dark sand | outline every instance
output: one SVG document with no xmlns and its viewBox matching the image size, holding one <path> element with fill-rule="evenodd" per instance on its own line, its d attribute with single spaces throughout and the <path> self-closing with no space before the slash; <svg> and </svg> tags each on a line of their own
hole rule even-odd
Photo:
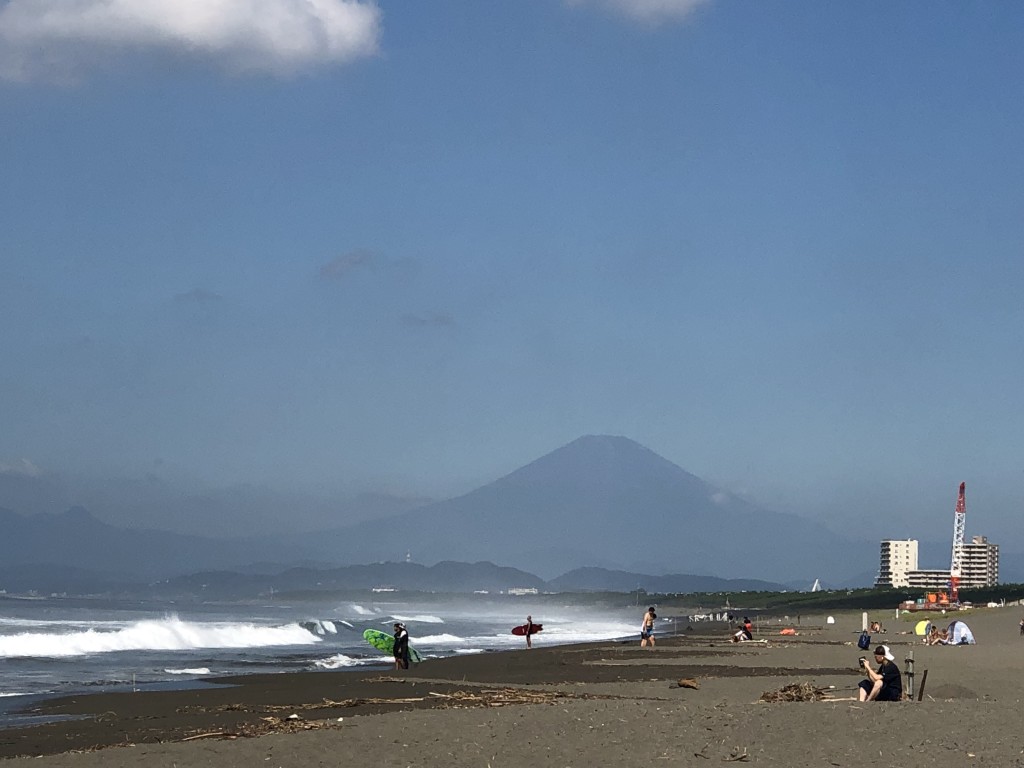
<svg viewBox="0 0 1024 768">
<path fill-rule="evenodd" d="M 642 764 L 696 766 L 731 764 L 787 766 L 904 766 L 963 765 L 1024 766 L 1024 738 L 1020 734 L 1020 704 L 1024 694 L 1024 638 L 1018 635 L 1019 608 L 979 610 L 964 616 L 980 644 L 969 647 L 925 647 L 910 632 L 916 619 L 892 620 L 878 639 L 890 645 L 902 669 L 911 650 L 915 658 L 915 690 L 928 670 L 923 702 L 861 704 L 856 701 L 859 613 L 836 614 L 837 624 L 827 625 L 823 616 L 803 617 L 796 638 L 778 635 L 782 623 L 758 632 L 767 643 L 731 644 L 722 628 L 660 636 L 655 650 L 640 649 L 637 642 L 546 648 L 540 635 L 534 649 L 427 661 L 408 672 L 322 672 L 237 678 L 229 685 L 187 691 L 98 694 L 46 702 L 44 713 L 85 715 L 80 719 L 0 731 L 0 754 L 5 766 L 97 766 L 338 766 L 364 762 L 378 766 L 565 766 Z M 829 691 L 824 701 L 759 703 L 762 694 L 798 682 Z M 677 687 L 679 678 L 697 678 L 699 689 Z"/>
</svg>

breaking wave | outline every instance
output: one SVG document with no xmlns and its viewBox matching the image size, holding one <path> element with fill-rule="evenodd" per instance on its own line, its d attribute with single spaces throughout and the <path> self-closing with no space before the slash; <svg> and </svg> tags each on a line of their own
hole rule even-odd
<svg viewBox="0 0 1024 768">
<path fill-rule="evenodd" d="M 322 640 L 298 624 L 289 624 L 281 626 L 260 626 L 249 623 L 210 623 L 183 621 L 173 615 L 159 620 L 143 620 L 115 629 L 101 629 L 91 628 L 85 631 L 65 632 L 29 632 L 0 636 L 0 658 L 59 657 L 71 657 L 120 651 L 177 650 L 212 648 L 252 648 L 316 644 Z"/>
<path fill-rule="evenodd" d="M 392 662 L 392 658 L 383 656 L 366 658 L 354 658 L 340 653 L 325 659 L 316 660 L 313 666 L 323 669 L 338 669 L 347 667 L 376 664 Z"/>
<path fill-rule="evenodd" d="M 441 624 L 445 623 L 443 618 L 432 615 L 413 615 L 409 616 L 395 615 L 392 618 L 397 621 L 413 623 Z"/>
</svg>

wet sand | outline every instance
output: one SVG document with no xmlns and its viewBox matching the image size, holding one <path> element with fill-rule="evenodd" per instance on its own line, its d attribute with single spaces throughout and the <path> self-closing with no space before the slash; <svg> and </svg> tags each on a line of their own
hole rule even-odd
<svg viewBox="0 0 1024 768">
<path fill-rule="evenodd" d="M 926 647 L 911 632 L 916 618 L 897 620 L 880 615 L 887 631 L 873 639 L 889 645 L 902 669 L 913 653 L 915 700 L 928 671 L 922 701 L 857 703 L 860 613 L 837 613 L 834 626 L 822 616 L 802 617 L 795 637 L 778 635 L 786 620 L 760 626 L 754 643 L 732 644 L 721 626 L 698 625 L 675 636 L 661 634 L 656 649 L 641 649 L 636 641 L 547 648 L 538 635 L 534 649 L 429 660 L 406 672 L 323 672 L 241 677 L 198 690 L 85 695 L 46 702 L 40 712 L 81 718 L 0 731 L 0 755 L 4 768 L 94 766 L 336 766 L 368 761 L 376 766 L 504 766 L 524 763 L 547 766 L 620 765 L 637 762 L 685 766 L 727 764 L 790 766 L 929 766 L 947 763 L 1000 766 L 1024 765 L 1024 745 L 1017 733 L 1024 688 L 1024 638 L 1017 633 L 1021 608 L 982 609 L 963 615 L 979 644 L 967 647 Z M 761 695 L 800 682 L 826 692 L 824 701 L 759 702 Z M 678 687 L 681 678 L 697 679 L 700 688 Z"/>
</svg>

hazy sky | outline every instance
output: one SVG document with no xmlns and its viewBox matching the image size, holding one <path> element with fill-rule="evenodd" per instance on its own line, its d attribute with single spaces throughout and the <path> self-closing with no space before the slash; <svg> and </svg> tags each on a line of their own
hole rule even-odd
<svg viewBox="0 0 1024 768">
<path fill-rule="evenodd" d="M 0 0 L 0 472 L 69 478 L 154 477 L 187 489 L 251 483 L 286 493 L 353 493 L 365 490 L 440 496 L 464 493 L 588 432 L 626 435 L 696 474 L 775 508 L 815 516 L 869 537 L 949 536 L 958 482 L 968 481 L 968 531 L 1024 547 L 1016 521 L 1024 506 L 1024 151 L 1024 5 L 1018 3 L 659 0 L 538 0 L 409 2 L 336 0 Z"/>
</svg>

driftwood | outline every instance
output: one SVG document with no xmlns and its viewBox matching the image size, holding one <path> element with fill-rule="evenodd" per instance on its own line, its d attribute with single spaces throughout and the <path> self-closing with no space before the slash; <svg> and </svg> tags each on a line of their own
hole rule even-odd
<svg viewBox="0 0 1024 768">
<path fill-rule="evenodd" d="M 583 694 L 566 693 L 557 691 L 537 691 L 512 688 L 486 689 L 478 691 L 457 691 L 447 694 L 431 692 L 429 696 L 442 700 L 442 706 L 457 708 L 478 706 L 489 707 L 499 707 L 507 705 L 524 704 L 554 703 L 559 700 L 573 698 L 607 698 L 602 696 Z"/>
<path fill-rule="evenodd" d="M 564 699 L 612 699 L 617 697 L 609 695 L 526 690 L 514 688 L 503 689 L 459 690 L 448 693 L 429 692 L 427 696 L 406 698 L 356 698 L 337 701 L 328 699 L 318 702 L 293 705 L 260 705 L 227 704 L 212 708 L 193 706 L 180 708 L 181 713 L 238 711 L 259 712 L 289 712 L 285 717 L 273 716 L 261 717 L 258 722 L 241 724 L 231 730 L 199 732 L 183 737 L 182 742 L 208 738 L 233 739 L 259 736 L 271 733 L 289 733 L 337 726 L 338 721 L 332 719 L 306 720 L 296 712 L 354 707 L 361 705 L 399 705 L 431 701 L 441 708 L 497 707 L 524 704 L 551 704 Z"/>
<path fill-rule="evenodd" d="M 700 690 L 700 681 L 694 678 L 680 678 L 674 687 L 691 689 Z"/>
<path fill-rule="evenodd" d="M 788 685 L 776 691 L 767 691 L 762 694 L 759 701 L 766 702 L 787 702 L 810 701 L 820 701 L 827 698 L 828 688 L 817 688 L 808 683 L 797 683 Z"/>
</svg>

